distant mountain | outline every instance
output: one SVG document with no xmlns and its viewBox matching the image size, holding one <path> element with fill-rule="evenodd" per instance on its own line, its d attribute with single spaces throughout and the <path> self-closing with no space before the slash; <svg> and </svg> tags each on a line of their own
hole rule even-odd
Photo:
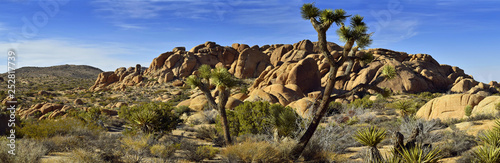
<svg viewBox="0 0 500 163">
<path fill-rule="evenodd" d="M 54 77 L 79 78 L 84 79 L 96 79 L 99 73 L 103 72 L 101 69 L 94 67 L 86 65 L 57 65 L 59 66 L 43 67 L 23 67 L 16 70 L 15 73 L 17 78 L 36 78 L 43 77 L 47 78 Z M 6 73 L 0 75 L 3 77 L 7 75 Z"/>
<path fill-rule="evenodd" d="M 15 71 L 16 79 L 16 90 L 22 92 L 32 92 L 42 90 L 67 90 L 77 88 L 87 88 L 92 85 L 99 74 L 103 72 L 101 69 L 86 65 L 57 65 L 59 66 L 43 67 L 24 67 L 20 68 Z M 0 74 L 0 81 L 6 82 L 8 80 L 7 73 L 2 73 L 4 74 Z M 0 88 L 0 91 L 7 89 L 6 85 L 5 88 Z"/>
</svg>

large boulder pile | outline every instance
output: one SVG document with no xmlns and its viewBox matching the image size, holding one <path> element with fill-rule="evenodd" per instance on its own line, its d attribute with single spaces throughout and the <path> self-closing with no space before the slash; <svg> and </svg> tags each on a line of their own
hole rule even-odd
<svg viewBox="0 0 500 163">
<path fill-rule="evenodd" d="M 47 119 L 53 119 L 57 117 L 65 115 L 68 110 L 73 109 L 73 107 L 61 104 L 49 103 L 40 103 L 38 104 L 32 105 L 30 108 L 26 109 L 19 109 L 18 113 L 17 113 L 20 117 L 21 119 L 25 119 L 29 117 L 32 117 L 40 119 L 38 120 Z"/>
<path fill-rule="evenodd" d="M 115 90 L 123 90 L 125 87 L 130 86 L 138 86 L 143 84 L 143 72 L 141 66 L 142 65 L 137 64 L 136 67 L 129 67 L 127 70 L 125 67 L 121 67 L 117 69 L 113 72 L 112 71 L 108 72 L 104 72 L 100 73 L 95 83 L 89 90 L 92 91 L 100 91 L 112 89 Z"/>
</svg>

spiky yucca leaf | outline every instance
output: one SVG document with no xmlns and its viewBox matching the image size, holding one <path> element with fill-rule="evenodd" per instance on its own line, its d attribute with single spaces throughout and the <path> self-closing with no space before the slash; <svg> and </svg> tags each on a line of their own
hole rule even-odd
<svg viewBox="0 0 500 163">
<path fill-rule="evenodd" d="M 396 71 L 394 67 L 387 65 L 385 66 L 384 66 L 382 70 L 382 74 L 388 79 L 391 79 L 395 77 L 396 75 Z"/>
<path fill-rule="evenodd" d="M 500 148 L 500 131 L 493 129 L 494 130 L 489 130 L 480 135 L 479 134 L 479 139 L 480 139 L 482 144 L 486 145 L 490 145 L 495 147 Z"/>
<path fill-rule="evenodd" d="M 309 20 L 309 19 L 318 17 L 320 13 L 320 11 L 316 6 L 315 8 L 314 3 L 305 3 L 301 8 L 301 14 L 303 19 Z"/>
<path fill-rule="evenodd" d="M 220 67 L 218 67 L 212 72 L 211 77 L 212 80 L 215 85 L 220 87 L 229 88 L 234 86 L 238 83 L 228 71 L 226 68 Z"/>
<path fill-rule="evenodd" d="M 493 146 L 489 145 L 485 145 L 485 146 L 478 147 L 477 149 L 473 151 L 474 158 L 474 162 L 483 163 L 496 163 L 500 162 L 500 148 Z"/>
<path fill-rule="evenodd" d="M 204 65 L 206 64 L 202 65 L 199 67 L 197 71 L 199 72 L 199 77 L 203 79 L 207 79 L 208 80 L 210 78 L 211 74 L 211 67 L 208 65 Z"/>
<path fill-rule="evenodd" d="M 375 147 L 384 139 L 386 135 L 386 131 L 383 129 L 379 129 L 375 126 L 372 126 L 370 127 L 358 130 L 356 136 L 355 134 L 355 139 L 360 143 L 367 146 L 371 147 Z"/>
<path fill-rule="evenodd" d="M 319 15 L 320 22 L 330 24 L 332 24 L 334 20 L 334 11 L 330 9 L 325 9 L 320 12 L 320 17 Z"/>
<path fill-rule="evenodd" d="M 431 150 L 427 152 L 423 149 L 422 145 L 417 145 L 414 147 L 409 149 L 403 148 L 397 152 L 401 155 L 401 159 L 405 162 L 412 163 L 434 163 L 438 162 L 438 160 L 442 158 L 441 154 L 441 150 L 437 148 L 431 149 Z"/>
<path fill-rule="evenodd" d="M 157 118 L 158 114 L 155 111 L 147 109 L 145 109 L 138 112 L 134 113 L 131 117 L 134 122 L 138 125 L 140 126 L 142 131 L 148 133 L 150 132 L 153 126 L 154 122 Z"/>
<path fill-rule="evenodd" d="M 363 21 L 364 17 L 363 17 L 359 15 L 354 15 L 356 16 L 351 17 L 351 23 L 350 21 L 351 26 L 355 27 L 360 26 L 366 26 L 366 25 Z"/>
<path fill-rule="evenodd" d="M 200 86 L 202 84 L 201 80 L 198 76 L 194 75 L 189 76 L 186 80 L 185 83 L 193 88 L 196 87 Z"/>
</svg>

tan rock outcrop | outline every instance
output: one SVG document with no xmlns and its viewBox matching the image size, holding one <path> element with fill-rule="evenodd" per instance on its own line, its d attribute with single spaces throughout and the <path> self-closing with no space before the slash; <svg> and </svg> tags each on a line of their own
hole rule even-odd
<svg viewBox="0 0 500 163">
<path fill-rule="evenodd" d="M 473 108 L 472 115 L 470 116 L 487 115 L 498 115 L 498 114 L 500 111 L 496 109 L 496 106 L 499 102 L 500 104 L 500 96 L 488 96 L 479 102 L 479 104 Z"/>
<path fill-rule="evenodd" d="M 454 94 L 452 95 L 447 95 L 433 99 L 428 102 L 420 108 L 416 114 L 417 117 L 429 120 L 430 119 L 436 119 L 438 118 L 442 120 L 446 120 L 454 118 L 465 118 L 465 108 L 469 105 L 473 108 L 480 103 L 480 101 L 484 99 L 484 97 L 479 95 L 471 94 Z"/>
<path fill-rule="evenodd" d="M 235 62 L 229 71 L 230 73 L 234 73 L 234 76 L 238 78 L 254 78 L 259 76 L 260 72 L 262 72 L 267 66 L 271 65 L 270 62 L 269 57 L 258 50 L 250 48 L 246 48 L 248 49 L 243 50 L 240 55 L 238 59 Z"/>
</svg>

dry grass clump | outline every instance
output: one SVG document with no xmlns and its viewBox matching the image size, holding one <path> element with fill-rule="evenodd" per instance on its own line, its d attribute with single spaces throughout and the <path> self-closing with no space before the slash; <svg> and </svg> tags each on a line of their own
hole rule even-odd
<svg viewBox="0 0 500 163">
<path fill-rule="evenodd" d="M 8 151 L 11 149 L 6 146 L 9 143 L 9 139 L 8 141 L 5 137 L 0 139 L 0 143 L 6 147 L 4 147 L 0 148 L 0 163 L 37 163 L 46 153 L 47 155 L 47 148 L 46 148 L 40 143 L 34 140 L 30 139 L 20 139 L 16 140 L 15 156 L 8 153 Z"/>
<path fill-rule="evenodd" d="M 283 151 L 281 151 L 279 147 L 270 143 L 263 141 L 258 142 L 246 141 L 235 145 L 227 146 L 226 149 L 221 152 L 223 159 L 227 162 L 282 162 L 286 162 L 290 160 L 283 155 Z"/>
</svg>

